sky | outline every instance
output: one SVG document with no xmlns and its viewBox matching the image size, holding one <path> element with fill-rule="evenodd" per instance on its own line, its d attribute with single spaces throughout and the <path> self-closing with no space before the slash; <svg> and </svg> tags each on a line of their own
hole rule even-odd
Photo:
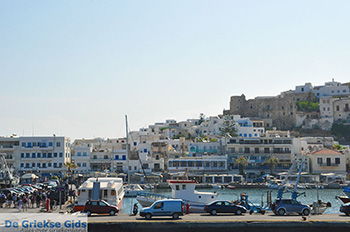
<svg viewBox="0 0 350 232">
<path fill-rule="evenodd" d="M 224 109 L 228 109 L 230 96 L 245 94 L 248 98 L 275 95 L 308 82 L 319 85 L 332 79 L 341 82 L 350 82 L 350 13 L 350 1 L 331 0 L 285 0 L 227 0 L 180 0 L 118 1 L 98 0 L 34 1 L 0 0 L 0 137 L 15 134 L 22 136 L 63 135 L 71 138 L 114 137 L 125 136 L 125 115 L 128 115 L 130 129 L 135 130 L 168 119 L 183 120 L 199 117 L 200 112 L 208 116 L 221 114 Z"/>
</svg>

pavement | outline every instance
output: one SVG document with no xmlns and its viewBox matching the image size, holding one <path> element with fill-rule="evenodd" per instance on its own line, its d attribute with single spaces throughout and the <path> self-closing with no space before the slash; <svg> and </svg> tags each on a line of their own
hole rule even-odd
<svg viewBox="0 0 350 232">
<path fill-rule="evenodd" d="M 302 216 L 277 216 L 272 213 L 268 213 L 264 215 L 258 214 L 253 214 L 251 215 L 247 214 L 239 216 L 231 214 L 220 214 L 213 216 L 204 213 L 202 214 L 190 214 L 182 216 L 179 220 L 173 220 L 169 217 L 155 217 L 149 220 L 143 219 L 145 218 L 139 216 L 119 215 L 115 216 L 97 215 L 93 215 L 88 219 L 89 223 L 127 223 L 134 222 L 132 223 L 162 222 L 185 223 L 206 223 L 229 222 L 244 222 L 248 223 L 261 222 L 305 222 L 303 221 L 312 222 L 337 222 L 342 223 L 346 222 L 350 224 L 350 217 L 343 215 L 339 214 L 335 214 L 313 215 L 306 217 L 305 221 Z"/>
</svg>

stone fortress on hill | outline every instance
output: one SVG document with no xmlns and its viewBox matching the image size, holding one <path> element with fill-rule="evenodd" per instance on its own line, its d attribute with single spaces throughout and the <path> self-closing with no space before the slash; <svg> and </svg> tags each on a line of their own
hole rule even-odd
<svg viewBox="0 0 350 232">
<path fill-rule="evenodd" d="M 258 97 L 247 100 L 244 94 L 240 96 L 232 96 L 230 100 L 230 110 L 224 110 L 224 115 L 234 115 L 238 114 L 242 116 L 264 120 L 266 127 L 275 127 L 279 129 L 288 130 L 296 128 L 330 130 L 335 122 L 350 124 L 350 83 L 340 83 L 333 80 L 321 86 L 314 86 L 310 83 L 300 86 L 296 86 L 295 90 L 291 90 L 283 92 L 277 96 L 267 97 Z"/>
</svg>

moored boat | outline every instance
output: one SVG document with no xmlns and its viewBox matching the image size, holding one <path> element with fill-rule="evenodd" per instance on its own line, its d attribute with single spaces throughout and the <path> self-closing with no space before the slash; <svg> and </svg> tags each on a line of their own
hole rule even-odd
<svg viewBox="0 0 350 232">
<path fill-rule="evenodd" d="M 217 200 L 218 194 L 215 192 L 200 192 L 195 190 L 196 182 L 192 180 L 167 180 L 172 190 L 171 197 L 164 196 L 157 194 L 142 194 L 136 198 L 140 204 L 144 207 L 151 205 L 156 199 L 153 195 L 159 198 L 165 198 L 182 199 L 185 203 L 190 205 L 190 212 L 199 212 L 203 211 L 205 205 Z"/>
<path fill-rule="evenodd" d="M 89 200 L 103 200 L 107 202 L 112 205 L 117 206 L 120 210 L 122 207 L 122 202 L 124 197 L 123 178 L 106 177 L 101 178 L 90 178 L 83 183 L 78 189 L 78 197 L 73 208 L 73 211 L 81 211 L 85 208 L 85 203 Z"/>
</svg>

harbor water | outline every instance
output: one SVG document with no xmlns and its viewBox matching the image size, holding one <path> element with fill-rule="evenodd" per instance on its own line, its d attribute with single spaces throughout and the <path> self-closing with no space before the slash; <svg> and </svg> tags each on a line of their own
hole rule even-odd
<svg viewBox="0 0 350 232">
<path fill-rule="evenodd" d="M 277 195 L 277 190 L 267 189 L 249 189 L 240 188 L 236 189 L 201 189 L 197 191 L 213 192 L 217 192 L 219 195 L 219 200 L 237 200 L 240 194 L 244 192 L 249 195 L 249 200 L 253 203 L 259 205 L 263 204 L 265 207 L 267 200 L 267 191 L 272 191 L 272 200 L 276 199 Z M 324 213 L 339 213 L 339 209 L 341 205 L 340 201 L 336 199 L 336 196 L 343 195 L 342 189 L 300 189 L 299 192 L 305 192 L 305 196 L 303 195 L 298 197 L 298 201 L 299 201 L 305 204 L 311 204 L 317 200 L 317 193 L 318 191 L 319 199 L 325 202 L 329 202 L 333 205 Z M 132 209 L 133 204 L 137 203 L 137 200 L 134 198 L 124 198 L 123 203 L 122 213 L 130 214 Z M 172 191 L 168 190 L 155 190 L 154 192 L 156 193 L 170 196 Z M 284 198 L 290 198 L 292 194 L 288 193 L 284 193 Z M 141 205 L 139 205 L 139 209 L 142 209 Z"/>
</svg>

